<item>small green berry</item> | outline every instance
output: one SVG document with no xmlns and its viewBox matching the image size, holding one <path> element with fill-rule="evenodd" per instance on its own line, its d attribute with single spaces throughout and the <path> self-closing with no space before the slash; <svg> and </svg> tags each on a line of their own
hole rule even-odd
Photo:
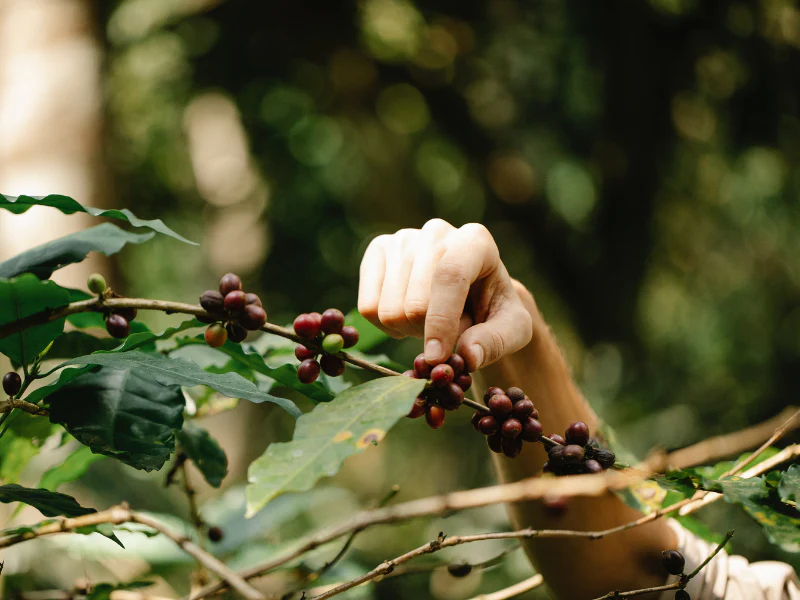
<svg viewBox="0 0 800 600">
<path fill-rule="evenodd" d="M 107 288 L 107 284 L 103 276 L 97 273 L 93 273 L 88 277 L 87 284 L 88 289 L 93 293 L 98 295 L 103 293 Z"/>
<path fill-rule="evenodd" d="M 322 347 L 327 353 L 332 354 L 337 353 L 343 349 L 344 345 L 344 341 L 343 337 L 339 334 L 329 334 L 324 337 L 322 343 Z"/>
</svg>

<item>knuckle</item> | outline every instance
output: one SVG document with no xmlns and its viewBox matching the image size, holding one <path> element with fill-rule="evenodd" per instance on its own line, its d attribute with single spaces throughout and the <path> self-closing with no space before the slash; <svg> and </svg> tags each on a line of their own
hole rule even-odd
<svg viewBox="0 0 800 600">
<path fill-rule="evenodd" d="M 489 338 L 484 345 L 485 361 L 487 363 L 495 362 L 505 355 L 506 342 L 502 334 L 496 330 L 491 330 L 489 333 Z"/>
<path fill-rule="evenodd" d="M 422 230 L 427 232 L 430 231 L 434 232 L 439 231 L 446 231 L 452 228 L 452 225 L 442 219 L 438 218 L 435 218 L 428 221 L 423 225 Z"/>
<path fill-rule="evenodd" d="M 406 316 L 402 306 L 391 304 L 393 305 L 387 305 L 381 304 L 378 309 L 378 318 L 384 326 L 394 329 L 401 327 L 407 323 Z"/>
<path fill-rule="evenodd" d="M 369 321 L 373 322 L 378 320 L 378 308 L 377 303 L 369 301 L 358 301 L 358 310 L 361 315 Z"/>
<path fill-rule="evenodd" d="M 404 308 L 405 314 L 407 318 L 411 323 L 418 324 L 424 323 L 428 308 L 428 304 L 425 300 L 412 299 L 408 299 L 405 301 Z"/>
<path fill-rule="evenodd" d="M 442 262 L 437 266 L 434 277 L 436 282 L 442 285 L 451 286 L 459 285 L 465 282 L 467 278 L 466 270 L 463 265 L 453 262 Z"/>
<path fill-rule="evenodd" d="M 429 313 L 426 316 L 425 324 L 426 330 L 429 329 L 437 334 L 439 338 L 441 333 L 450 331 L 453 327 L 453 320 L 447 315 L 439 313 Z"/>
</svg>

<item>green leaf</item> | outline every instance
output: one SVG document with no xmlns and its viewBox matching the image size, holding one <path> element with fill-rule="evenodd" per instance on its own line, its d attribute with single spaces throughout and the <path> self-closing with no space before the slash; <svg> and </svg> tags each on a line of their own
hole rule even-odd
<svg viewBox="0 0 800 600">
<path fill-rule="evenodd" d="M 309 490 L 321 477 L 334 475 L 347 457 L 364 450 L 381 439 L 397 421 L 409 412 L 414 400 L 424 387 L 425 381 L 402 377 L 384 377 L 350 388 L 341 394 L 332 402 L 318 405 L 309 413 L 298 419 L 293 441 L 286 443 L 272 443 L 262 456 L 252 463 L 248 471 L 247 504 L 249 517 L 256 513 L 275 497 L 286 492 Z"/>
<path fill-rule="evenodd" d="M 40 452 L 40 445 L 35 444 L 31 439 L 15 435 L 12 431 L 7 431 L 0 439 L 0 479 L 6 482 L 16 482 L 32 458 Z M 20 415 L 12 415 L 12 418 Z"/>
<path fill-rule="evenodd" d="M 102 454 L 94 454 L 89 446 L 80 445 L 71 453 L 66 458 L 63 463 L 50 469 L 44 473 L 38 486 L 51 491 L 55 491 L 60 485 L 78 480 L 85 474 L 91 464 L 105 458 Z"/>
<path fill-rule="evenodd" d="M 195 364 L 189 361 L 148 354 L 134 350 L 129 352 L 92 354 L 74 359 L 63 364 L 62 366 L 77 364 L 100 365 L 116 369 L 137 369 L 151 378 L 164 384 L 175 384 L 184 386 L 205 385 L 228 397 L 245 399 L 256 403 L 267 402 L 275 403 L 292 415 L 298 417 L 301 413 L 294 403 L 286 399 L 273 396 L 259 390 L 253 383 L 234 373 L 220 374 L 208 373 Z"/>
<path fill-rule="evenodd" d="M 168 227 L 160 220 L 144 220 L 140 219 L 127 209 L 101 209 L 83 206 L 75 200 L 69 197 L 61 195 L 35 196 L 5 196 L 0 193 L 0 208 L 6 209 L 14 214 L 21 214 L 34 206 L 45 206 L 55 208 L 68 215 L 80 212 L 86 213 L 92 216 L 112 218 L 126 221 L 135 227 L 145 227 L 188 244 L 197 245 L 181 236 Z"/>
<path fill-rule="evenodd" d="M 190 329 L 206 326 L 195 318 L 191 318 L 180 323 L 179 325 L 168 328 L 160 333 L 154 333 L 149 331 L 136 333 L 132 333 L 125 339 L 123 343 L 110 350 L 104 352 L 124 352 L 153 345 L 156 341 L 170 338 L 177 333 Z"/>
<path fill-rule="evenodd" d="M 0 264 L 0 277 L 10 278 L 25 273 L 31 273 L 42 279 L 48 279 L 54 271 L 71 264 L 82 262 L 89 252 L 101 252 L 107 256 L 117 253 L 128 243 L 140 244 L 152 238 L 156 234 L 152 232 L 139 234 L 128 232 L 110 223 L 105 223 L 94 227 L 74 233 L 28 250 Z"/>
<path fill-rule="evenodd" d="M 359 333 L 359 341 L 354 347 L 354 351 L 367 352 L 382 343 L 391 339 L 390 337 L 371 323 L 360 314 L 357 309 L 353 309 L 347 314 L 345 319 L 346 325 L 355 326 Z"/>
<path fill-rule="evenodd" d="M 143 581 L 137 582 L 116 584 L 102 583 L 93 586 L 91 590 L 86 596 L 86 600 L 110 600 L 112 592 L 119 590 L 131 590 L 145 588 L 153 585 L 153 583 L 148 581 Z"/>
<path fill-rule="evenodd" d="M 33 275 L 25 274 L 13 279 L 0 279 L 0 326 L 39 312 L 62 307 L 69 303 L 69 292 L 51 281 L 41 281 Z M 0 339 L 0 352 L 6 355 L 16 364 L 28 365 L 57 337 L 63 332 L 65 318 L 59 318 Z"/>
<path fill-rule="evenodd" d="M 778 486 L 778 490 L 779 496 L 784 503 L 797 503 L 800 496 L 800 465 L 792 464 L 781 476 Z"/>
<path fill-rule="evenodd" d="M 178 432 L 178 440 L 181 450 L 188 456 L 201 472 L 208 483 L 214 487 L 219 487 L 228 471 L 228 461 L 225 453 L 216 440 L 210 436 L 206 430 L 187 422 L 184 426 L 182 431 Z"/>
<path fill-rule="evenodd" d="M 102 368 L 80 374 L 69 383 L 47 397 L 50 420 L 64 426 L 74 437 L 97 453 L 113 457 L 131 466 L 148 471 L 160 469 L 174 449 L 174 432 L 182 427 L 184 400 L 180 386 L 164 384 L 155 378 L 145 369 L 123 369 Z"/>
<path fill-rule="evenodd" d="M 66 369 L 61 372 L 58 379 L 46 385 L 29 392 L 25 397 L 26 401 L 36 404 L 40 401 L 68 384 L 80 375 L 97 369 L 97 367 L 89 366 L 84 366 L 78 368 Z"/>
<path fill-rule="evenodd" d="M 74 517 L 96 512 L 95 509 L 81 507 L 73 497 L 60 493 L 42 489 L 25 488 L 16 484 L 8 484 L 0 486 L 0 502 L 6 503 L 17 502 L 22 502 L 37 509 L 44 515 L 50 517 L 59 516 Z"/>
<path fill-rule="evenodd" d="M 103 338 L 79 331 L 68 331 L 56 338 L 46 355 L 46 359 L 66 359 L 92 353 L 97 351 L 110 350 L 119 347 L 119 341 L 115 339 L 107 337 Z M 138 334 L 131 334 L 131 337 Z"/>
</svg>

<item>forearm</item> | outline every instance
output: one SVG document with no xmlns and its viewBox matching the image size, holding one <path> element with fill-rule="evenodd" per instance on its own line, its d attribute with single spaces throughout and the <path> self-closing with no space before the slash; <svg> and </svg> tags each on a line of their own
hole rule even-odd
<svg viewBox="0 0 800 600">
<path fill-rule="evenodd" d="M 651 524 L 595 541 L 576 539 L 532 539 L 525 543 L 526 552 L 558 598 L 593 598 L 614 589 L 635 589 L 664 583 L 664 575 L 659 562 L 659 551 L 675 546 L 674 535 L 660 519 Z M 579 420 L 585 421 L 593 432 L 596 428 L 597 418 L 576 387 L 560 349 L 539 312 L 532 297 L 522 286 L 515 282 L 515 288 L 532 317 L 534 334 L 532 340 L 525 348 L 482 369 L 477 376 L 478 391 L 482 393 L 487 383 L 505 388 L 515 385 L 525 390 L 539 410 L 546 433 L 562 433 L 570 423 Z M 573 498 L 563 512 L 554 512 L 539 502 L 514 505 L 509 508 L 514 527 L 557 528 L 584 530 L 601 530 L 633 520 L 641 515 L 610 494 L 601 498 Z M 541 445 L 526 444 L 521 455 L 513 460 L 495 454 L 495 465 L 502 482 L 514 481 L 539 474 L 547 456 Z"/>
</svg>

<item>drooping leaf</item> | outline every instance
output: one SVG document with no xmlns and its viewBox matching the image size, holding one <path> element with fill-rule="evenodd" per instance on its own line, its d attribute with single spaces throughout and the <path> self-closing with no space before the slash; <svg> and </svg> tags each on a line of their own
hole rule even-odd
<svg viewBox="0 0 800 600">
<path fill-rule="evenodd" d="M 228 397 L 245 399 L 256 403 L 267 402 L 275 403 L 295 417 L 301 414 L 293 402 L 262 392 L 251 382 L 234 373 L 220 374 L 208 373 L 195 364 L 185 360 L 164 357 L 160 355 L 146 354 L 137 350 L 127 352 L 94 354 L 77 358 L 64 363 L 63 366 L 75 364 L 100 365 L 114 369 L 135 369 L 156 381 L 166 384 L 174 384 L 185 386 L 206 385 Z"/>
<path fill-rule="evenodd" d="M 0 279 L 0 326 L 16 321 L 33 314 L 62 307 L 69 303 L 69 292 L 51 281 L 42 281 L 30 274 L 25 274 L 13 279 Z M 65 320 L 63 317 L 9 335 L 0 339 L 0 353 L 6 354 L 15 364 L 28 365 L 57 337 L 63 332 Z"/>
<path fill-rule="evenodd" d="M 35 404 L 68 384 L 83 373 L 89 372 L 98 368 L 90 365 L 69 369 L 65 369 L 60 373 L 58 378 L 47 385 L 38 388 L 28 393 L 25 398 L 28 401 Z"/>
<path fill-rule="evenodd" d="M 119 341 L 113 338 L 107 337 L 99 337 L 80 331 L 71 331 L 62 333 L 53 343 L 47 352 L 46 359 L 65 359 L 92 353 L 98 351 L 114 349 L 120 345 Z"/>
<path fill-rule="evenodd" d="M 17 502 L 22 502 L 35 508 L 44 515 L 50 517 L 58 516 L 75 517 L 96 512 L 95 509 L 82 507 L 73 497 L 63 494 L 43 489 L 26 488 L 15 484 L 0 485 L 0 502 L 6 503 Z"/>
<path fill-rule="evenodd" d="M 101 209 L 83 206 L 75 200 L 64 195 L 32 196 L 23 195 L 15 197 L 0 195 L 0 208 L 6 209 L 14 214 L 22 214 L 34 206 L 43 206 L 55 208 L 68 215 L 80 212 L 93 216 L 111 218 L 123 220 L 135 227 L 145 227 L 188 244 L 197 245 L 181 236 L 168 227 L 160 220 L 144 220 L 140 219 L 127 209 Z"/>
<path fill-rule="evenodd" d="M 54 271 L 71 264 L 82 262 L 89 252 L 100 252 L 108 256 L 117 253 L 128 243 L 138 244 L 149 240 L 154 236 L 154 232 L 139 234 L 128 232 L 110 223 L 105 223 L 100 225 L 65 236 L 26 251 L 0 263 L 0 277 L 11 278 L 24 273 L 31 273 L 42 279 L 48 279 Z"/>
<path fill-rule="evenodd" d="M 107 352 L 124 352 L 145 347 L 154 347 L 154 343 L 159 340 L 167 339 L 178 333 L 182 332 L 186 330 L 206 326 L 195 318 L 190 318 L 175 326 L 166 329 L 160 333 L 154 333 L 150 331 L 134 333 L 131 333 L 122 343 L 117 345 Z"/>
<path fill-rule="evenodd" d="M 780 497 L 783 502 L 788 503 L 792 502 L 796 504 L 800 495 L 800 465 L 794 463 L 785 472 L 781 474 L 780 481 L 778 485 L 778 492 Z"/>
<path fill-rule="evenodd" d="M 287 443 L 272 443 L 262 456 L 252 463 L 248 471 L 247 504 L 249 517 L 259 511 L 274 497 L 286 492 L 309 490 L 321 477 L 334 475 L 347 457 L 362 451 L 381 440 L 389 429 L 410 410 L 414 400 L 425 385 L 425 381 L 404 377 L 384 377 L 347 389 L 332 402 L 318 405 L 309 413 L 299 417 L 293 440 Z"/>
<path fill-rule="evenodd" d="M 81 445 L 71 452 L 60 465 L 52 467 L 44 473 L 38 487 L 52 491 L 55 491 L 60 485 L 78 480 L 85 474 L 91 464 L 105 458 L 102 454 L 94 454 L 89 446 Z"/>
<path fill-rule="evenodd" d="M 74 437 L 97 453 L 113 457 L 131 466 L 148 471 L 160 469 L 174 449 L 175 431 L 181 428 L 183 420 L 184 397 L 179 386 L 162 383 L 143 369 L 130 368 L 126 369 L 101 368 L 77 376 L 69 383 L 46 397 L 51 422 L 62 424 Z"/>
<path fill-rule="evenodd" d="M 178 434 L 178 440 L 181 449 L 198 468 L 208 483 L 214 487 L 219 487 L 228 471 L 228 463 L 226 454 L 215 439 L 204 429 L 197 426 L 192 423 L 187 422 Z"/>
<path fill-rule="evenodd" d="M 11 483 L 16 482 L 32 458 L 40 452 L 40 445 L 28 438 L 19 436 L 8 430 L 0 439 L 0 479 L 4 482 Z"/>
</svg>

